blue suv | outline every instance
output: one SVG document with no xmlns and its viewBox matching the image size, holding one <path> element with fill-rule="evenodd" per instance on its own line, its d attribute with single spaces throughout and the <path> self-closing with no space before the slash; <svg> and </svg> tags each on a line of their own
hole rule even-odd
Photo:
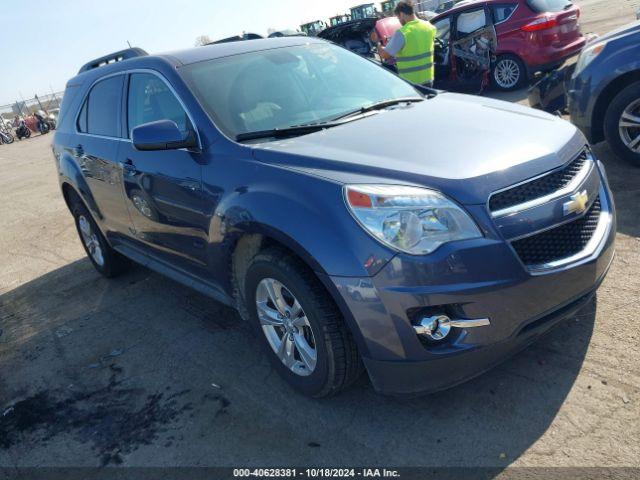
<svg viewBox="0 0 640 480">
<path fill-rule="evenodd" d="M 366 369 L 376 391 L 392 394 L 409 394 L 444 389 L 483 372 L 527 344 L 589 301 L 607 272 L 614 254 L 615 212 L 604 169 L 577 128 L 556 117 L 518 105 L 413 86 L 371 62 L 324 40 L 294 37 L 222 44 L 153 56 L 134 48 L 89 62 L 67 85 L 53 146 L 62 191 L 89 259 L 100 273 L 111 278 L 137 262 L 236 308 L 253 326 L 276 370 L 296 389 L 315 398 L 333 394 L 352 383 Z"/>
</svg>

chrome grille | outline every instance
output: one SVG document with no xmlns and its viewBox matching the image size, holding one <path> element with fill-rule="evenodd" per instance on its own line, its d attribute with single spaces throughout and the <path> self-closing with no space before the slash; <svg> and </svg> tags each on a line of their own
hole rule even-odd
<svg viewBox="0 0 640 480">
<path fill-rule="evenodd" d="M 578 219 L 543 232 L 512 242 L 512 246 L 524 264 L 529 267 L 536 266 L 570 257 L 584 250 L 596 231 L 602 210 L 599 196 L 585 215 Z"/>
<path fill-rule="evenodd" d="M 518 205 L 553 193 L 567 186 L 577 175 L 588 160 L 588 153 L 586 149 L 582 153 L 566 166 L 560 169 L 526 183 L 514 187 L 492 195 L 489 202 L 489 207 L 492 212 L 498 211 Z"/>
</svg>

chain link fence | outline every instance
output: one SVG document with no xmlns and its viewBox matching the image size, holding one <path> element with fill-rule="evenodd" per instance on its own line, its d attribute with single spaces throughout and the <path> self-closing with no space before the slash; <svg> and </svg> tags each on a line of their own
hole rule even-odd
<svg viewBox="0 0 640 480">
<path fill-rule="evenodd" d="M 39 110 L 43 110 L 48 113 L 52 113 L 57 114 L 64 94 L 64 91 L 40 95 L 36 95 L 32 98 L 16 100 L 13 104 L 0 105 L 0 128 L 3 128 L 8 122 L 12 123 L 15 116 L 18 115 L 23 117 L 27 117 Z"/>
</svg>

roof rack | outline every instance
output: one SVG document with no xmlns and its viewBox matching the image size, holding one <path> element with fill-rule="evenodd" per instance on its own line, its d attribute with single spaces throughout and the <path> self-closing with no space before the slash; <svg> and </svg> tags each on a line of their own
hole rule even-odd
<svg viewBox="0 0 640 480">
<path fill-rule="evenodd" d="M 87 63 L 79 70 L 79 74 L 108 64 L 122 61 L 138 57 L 147 56 L 148 54 L 145 50 L 138 48 L 130 48 L 124 50 L 109 54 L 91 61 Z"/>
</svg>

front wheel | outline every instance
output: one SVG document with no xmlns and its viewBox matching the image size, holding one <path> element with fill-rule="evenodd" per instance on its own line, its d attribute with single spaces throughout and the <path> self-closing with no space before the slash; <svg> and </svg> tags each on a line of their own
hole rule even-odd
<svg viewBox="0 0 640 480">
<path fill-rule="evenodd" d="M 617 155 L 626 160 L 640 166 L 640 82 L 636 82 L 628 86 L 618 93 L 611 102 L 605 115 L 604 126 L 605 137 L 612 149 Z"/>
<path fill-rule="evenodd" d="M 258 336 L 262 339 L 271 363 L 281 376 L 293 387 L 304 394 L 313 397 L 323 397 L 337 393 L 355 381 L 363 370 L 355 342 L 347 328 L 339 311 L 332 299 L 311 270 L 298 259 L 275 247 L 260 253 L 253 259 L 245 277 L 245 296 L 251 319 Z"/>
<path fill-rule="evenodd" d="M 493 67 L 491 74 L 493 83 L 499 90 L 508 91 L 514 90 L 520 87 L 525 83 L 527 75 L 526 69 L 522 61 L 517 57 L 513 55 L 503 55 L 498 58 Z"/>
<path fill-rule="evenodd" d="M 4 136 L 3 140 L 6 144 L 10 144 L 14 142 L 15 138 L 14 137 L 11 133 L 5 133 Z"/>
</svg>

